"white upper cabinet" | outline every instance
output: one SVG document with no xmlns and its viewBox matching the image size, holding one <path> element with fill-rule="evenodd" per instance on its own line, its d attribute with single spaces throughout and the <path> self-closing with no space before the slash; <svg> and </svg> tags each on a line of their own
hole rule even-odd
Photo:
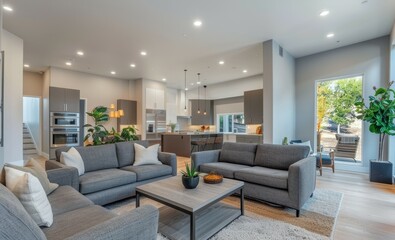
<svg viewBox="0 0 395 240">
<path fill-rule="evenodd" d="M 146 109 L 154 109 L 165 110 L 165 95 L 164 90 L 159 89 L 147 88 L 146 89 L 146 103 L 145 105 Z"/>
</svg>

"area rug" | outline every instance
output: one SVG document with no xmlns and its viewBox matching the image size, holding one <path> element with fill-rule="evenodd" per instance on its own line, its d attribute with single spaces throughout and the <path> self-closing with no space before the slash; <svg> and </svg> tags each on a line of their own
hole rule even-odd
<svg viewBox="0 0 395 240">
<path fill-rule="evenodd" d="M 295 217 L 295 210 L 280 207 L 272 206 L 263 203 L 250 200 L 245 200 L 245 215 L 238 218 L 211 238 L 213 240 L 234 240 L 257 239 L 267 240 L 276 239 L 304 239 L 308 240 L 323 239 L 332 239 L 335 226 L 342 200 L 343 194 L 329 190 L 323 189 L 316 189 L 312 198 L 310 198 L 302 208 L 299 219 Z M 135 198 L 125 200 L 105 206 L 115 213 L 120 214 L 135 208 Z M 223 201 L 234 206 L 239 206 L 239 199 L 236 197 L 228 197 Z M 161 208 L 162 205 L 149 199 L 142 198 L 142 205 L 147 204 L 151 204 Z M 167 239 L 158 233 L 158 240 L 162 240 Z"/>
</svg>

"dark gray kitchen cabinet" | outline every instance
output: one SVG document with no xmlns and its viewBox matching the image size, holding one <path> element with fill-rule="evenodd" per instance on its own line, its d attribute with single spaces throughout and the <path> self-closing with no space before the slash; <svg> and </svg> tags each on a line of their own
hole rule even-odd
<svg viewBox="0 0 395 240">
<path fill-rule="evenodd" d="M 54 87 L 50 87 L 49 96 L 49 108 L 50 112 L 72 112 L 79 113 L 80 109 L 80 90 L 62 88 Z"/>
<path fill-rule="evenodd" d="M 191 100 L 191 125 L 214 125 L 214 114 L 213 109 L 214 109 L 212 100 Z M 200 109 L 200 113 L 198 113 L 199 108 Z M 203 113 L 206 111 L 206 114 Z"/>
<path fill-rule="evenodd" d="M 244 92 L 244 112 L 245 124 L 262 124 L 263 122 L 263 89 L 259 89 L 255 90 L 249 91 Z"/>
<path fill-rule="evenodd" d="M 133 125 L 137 124 L 137 101 L 130 100 L 118 99 L 117 102 L 117 108 L 118 110 L 122 109 L 124 112 L 124 116 L 117 118 L 117 123 L 118 131 L 120 131 L 120 125 Z"/>
</svg>

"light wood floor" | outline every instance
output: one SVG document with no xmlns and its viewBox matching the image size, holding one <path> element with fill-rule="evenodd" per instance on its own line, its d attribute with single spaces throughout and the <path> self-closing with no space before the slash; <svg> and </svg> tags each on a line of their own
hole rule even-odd
<svg viewBox="0 0 395 240">
<path fill-rule="evenodd" d="M 337 171 L 333 174 L 331 169 L 323 168 L 323 176 L 320 177 L 317 170 L 317 188 L 322 188 L 343 193 L 344 194 L 342 203 L 335 229 L 334 239 L 361 240 L 370 239 L 374 240 L 395 239 L 395 185 L 372 183 L 370 182 L 367 174 L 349 172 L 345 171 Z M 189 158 L 178 157 L 178 170 L 184 169 L 185 163 L 191 163 Z M 244 202 L 251 205 L 263 204 L 249 201 Z"/>
<path fill-rule="evenodd" d="M 395 185 L 382 184 L 369 182 L 368 175 L 366 174 L 343 171 L 337 171 L 332 174 L 331 169 L 323 168 L 323 176 L 319 176 L 317 171 L 317 188 L 324 188 L 343 193 L 343 200 L 335 229 L 334 239 L 344 239 L 351 240 L 355 239 L 362 240 L 368 239 L 377 240 L 395 239 Z M 178 157 L 178 170 L 185 169 L 185 163 L 190 163 L 190 158 Z M 245 201 L 246 207 L 253 208 L 257 204 L 263 204 L 252 201 Z M 46 161 L 42 158 L 38 158 L 43 162 Z"/>
</svg>

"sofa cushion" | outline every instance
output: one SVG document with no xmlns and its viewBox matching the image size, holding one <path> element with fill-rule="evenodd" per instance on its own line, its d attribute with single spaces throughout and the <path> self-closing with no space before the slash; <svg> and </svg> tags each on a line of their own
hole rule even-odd
<svg viewBox="0 0 395 240">
<path fill-rule="evenodd" d="M 49 228 L 44 228 L 42 229 L 48 239 L 64 239 L 89 228 L 113 218 L 117 216 L 116 214 L 109 211 L 97 205 L 94 205 L 68 212 L 58 215 L 54 218 L 54 224 Z"/>
<path fill-rule="evenodd" d="M 1 183 L 0 186 L 0 239 L 7 239 L 30 240 L 42 240 L 46 239 L 45 236 L 38 226 L 26 211 L 20 202 L 12 192 L 3 185 Z"/>
<path fill-rule="evenodd" d="M 307 157 L 310 150 L 308 146 L 294 145 L 282 145 L 266 144 L 258 145 L 255 160 L 255 165 L 265 167 L 277 169 L 282 170 L 288 170 L 289 166 L 298 161 Z"/>
<path fill-rule="evenodd" d="M 84 196 L 72 187 L 70 186 L 60 186 L 59 188 L 49 195 L 48 194 L 48 199 L 51 205 L 54 216 L 77 209 L 93 205 L 93 202 Z"/>
<path fill-rule="evenodd" d="M 135 160 L 134 143 L 137 143 L 145 147 L 148 147 L 148 141 L 131 141 L 127 142 L 123 142 L 115 143 L 116 147 L 116 151 L 118 160 L 119 167 L 123 167 L 128 166 L 133 164 Z"/>
<path fill-rule="evenodd" d="M 30 173 L 29 173 L 5 166 L 5 175 L 6 187 L 17 197 L 34 221 L 40 226 L 51 226 L 53 222 L 53 214 L 51 206 L 49 202 L 46 194 L 38 179 Z"/>
<path fill-rule="evenodd" d="M 104 170 L 100 170 L 92 172 L 86 173 L 80 177 L 80 192 L 84 194 L 95 192 L 107 189 L 124 185 L 136 182 L 136 174 L 132 172 L 129 172 L 117 169 L 106 169 Z"/>
<path fill-rule="evenodd" d="M 254 160 L 257 146 L 257 144 L 247 143 L 237 143 L 225 142 L 223 145 L 221 152 L 219 161 L 222 162 L 226 162 L 247 165 L 251 166 L 254 164 Z"/>
<path fill-rule="evenodd" d="M 30 173 L 37 178 L 40 182 L 44 190 L 47 195 L 49 194 L 56 189 L 59 185 L 55 183 L 50 183 L 46 172 L 44 168 L 35 160 L 34 159 L 30 159 L 25 165 L 25 167 L 18 166 L 10 164 L 6 164 L 7 167 L 15 168 L 15 169 L 26 172 Z"/>
<path fill-rule="evenodd" d="M 65 165 L 68 166 L 77 168 L 79 176 L 83 175 L 85 172 L 85 167 L 84 162 L 79 152 L 73 147 L 66 152 L 62 152 L 60 156 L 60 162 Z"/>
<path fill-rule="evenodd" d="M 235 172 L 235 178 L 243 181 L 258 184 L 275 188 L 284 189 L 288 189 L 288 171 L 275 169 L 267 168 L 257 166 L 251 168 L 239 170 Z"/>
<path fill-rule="evenodd" d="M 200 165 L 199 170 L 201 172 L 207 173 L 214 172 L 215 172 L 222 175 L 227 178 L 234 178 L 234 172 L 243 169 L 250 169 L 251 167 L 249 166 L 231 163 L 221 162 L 216 162 L 212 163 L 207 163 Z"/>
<path fill-rule="evenodd" d="M 129 166 L 121 168 L 123 170 L 132 172 L 136 174 L 137 176 L 137 181 L 141 181 L 149 179 L 155 178 L 172 174 L 172 169 L 170 166 L 166 165 L 142 165 L 140 166 Z"/>
<path fill-rule="evenodd" d="M 118 168 L 118 162 L 115 148 L 115 144 L 107 144 L 105 145 L 96 146 L 82 147 L 75 147 L 80 154 L 84 162 L 85 172 L 90 172 L 92 171 L 112 168 Z"/>
</svg>

